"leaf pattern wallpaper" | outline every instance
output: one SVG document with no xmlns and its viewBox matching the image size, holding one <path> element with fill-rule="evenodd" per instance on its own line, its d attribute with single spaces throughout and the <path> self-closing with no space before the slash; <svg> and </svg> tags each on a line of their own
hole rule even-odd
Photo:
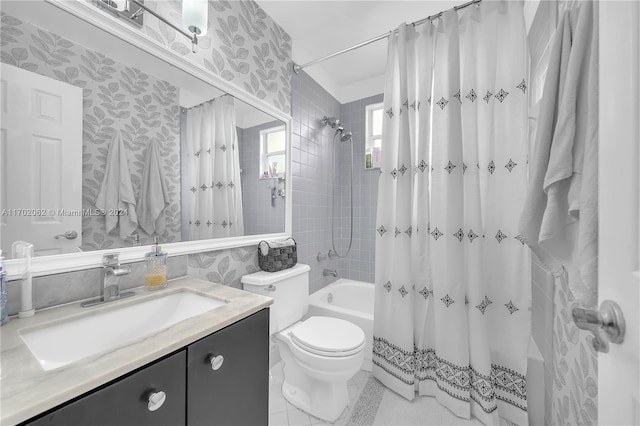
<svg viewBox="0 0 640 426">
<path fill-rule="evenodd" d="M 209 0 L 209 26 L 207 34 L 199 39 L 197 53 L 191 53 L 191 42 L 171 27 L 152 16 L 145 15 L 143 30 L 149 37 L 199 64 L 212 73 L 234 84 L 251 94 L 271 104 L 286 113 L 291 111 L 291 37 L 252 0 L 233 1 L 219 0 Z M 181 0 L 146 0 L 145 5 L 176 25 L 181 26 Z"/>
<path fill-rule="evenodd" d="M 570 311 L 574 298 L 566 283 L 561 280 L 556 280 L 563 285 L 556 285 L 554 298 L 555 314 L 553 329 L 553 378 L 552 403 L 552 420 L 554 424 L 562 425 L 597 425 L 597 396 L 598 392 L 597 377 L 597 354 L 592 344 L 593 336 L 588 332 L 578 329 L 573 322 Z"/>
<path fill-rule="evenodd" d="M 241 289 L 242 285 L 240 280 L 243 275 L 259 271 L 257 251 L 257 246 L 249 246 L 238 248 L 212 251 L 201 253 L 188 255 L 188 268 L 187 272 L 189 276 L 195 277 Z"/>
<path fill-rule="evenodd" d="M 151 140 L 156 140 L 159 145 L 171 203 L 165 210 L 166 232 L 159 238 L 165 242 L 180 241 L 180 182 L 179 167 L 174 166 L 180 162 L 179 117 L 179 89 L 140 70 L 119 63 L 99 52 L 90 50 L 81 45 L 3 13 L 0 17 L 1 46 L 0 51 L 2 62 L 70 84 L 83 89 L 83 145 L 82 166 L 83 176 L 82 209 L 95 209 L 95 199 L 103 178 L 109 146 L 116 131 L 121 131 L 126 147 L 134 192 L 138 197 L 147 147 Z M 123 241 L 116 235 L 105 233 L 105 216 L 84 216 L 82 224 L 82 247 L 88 249 L 104 249 L 131 246 L 133 241 Z M 134 233 L 140 234 L 140 243 L 150 243 L 153 239 L 139 227 Z"/>
</svg>

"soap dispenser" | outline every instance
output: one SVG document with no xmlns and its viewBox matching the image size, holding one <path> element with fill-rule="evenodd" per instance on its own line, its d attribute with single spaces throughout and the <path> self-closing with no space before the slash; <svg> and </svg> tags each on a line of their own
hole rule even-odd
<svg viewBox="0 0 640 426">
<path fill-rule="evenodd" d="M 145 287 L 149 290 L 154 290 L 163 288 L 167 286 L 167 253 L 161 251 L 161 248 L 158 243 L 157 236 L 155 239 L 155 244 L 150 252 L 145 255 L 146 268 L 145 283 Z"/>
</svg>

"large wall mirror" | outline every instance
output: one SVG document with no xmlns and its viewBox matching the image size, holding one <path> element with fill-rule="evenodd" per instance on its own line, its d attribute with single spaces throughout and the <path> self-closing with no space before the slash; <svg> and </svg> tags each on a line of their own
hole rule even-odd
<svg viewBox="0 0 640 426">
<path fill-rule="evenodd" d="M 0 171 L 1 201 L 0 244 L 5 256 L 10 255 L 11 244 L 18 239 L 33 242 L 37 256 L 45 256 L 150 245 L 156 236 L 164 244 L 285 232 L 287 157 L 287 130 L 286 123 L 143 50 L 45 1 L 2 1 L 2 5 Z"/>
</svg>

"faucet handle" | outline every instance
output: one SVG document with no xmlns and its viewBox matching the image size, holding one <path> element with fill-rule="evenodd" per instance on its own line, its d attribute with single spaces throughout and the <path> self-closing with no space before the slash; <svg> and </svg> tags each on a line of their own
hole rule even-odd
<svg viewBox="0 0 640 426">
<path fill-rule="evenodd" d="M 110 267 L 115 267 L 119 266 L 119 253 L 107 253 L 103 255 L 103 266 L 107 267 L 112 266 Z"/>
</svg>

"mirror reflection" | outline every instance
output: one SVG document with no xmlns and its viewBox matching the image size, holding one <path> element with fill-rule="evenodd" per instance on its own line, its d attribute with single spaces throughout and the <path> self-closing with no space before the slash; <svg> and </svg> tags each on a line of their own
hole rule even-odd
<svg viewBox="0 0 640 426">
<path fill-rule="evenodd" d="M 161 242 L 167 242 L 284 232 L 286 152 L 286 135 L 284 123 L 121 40 L 44 2 L 2 1 L 2 5 L 0 171 L 1 201 L 0 243 L 5 256 L 16 239 L 33 242 L 38 256 L 150 244 L 156 235 Z"/>
</svg>

